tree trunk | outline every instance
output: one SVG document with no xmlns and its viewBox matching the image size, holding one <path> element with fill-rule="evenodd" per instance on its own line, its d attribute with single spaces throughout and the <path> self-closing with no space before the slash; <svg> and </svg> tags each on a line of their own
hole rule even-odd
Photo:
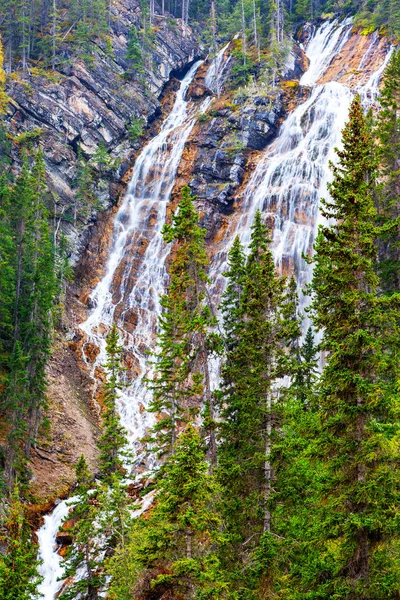
<svg viewBox="0 0 400 600">
<path fill-rule="evenodd" d="M 25 2 L 23 2 L 22 13 L 22 69 L 24 73 L 26 72 L 27 68 L 27 49 L 26 28 L 26 21 L 25 6 Z"/>
<path fill-rule="evenodd" d="M 243 60 L 243 64 L 246 65 L 246 51 L 247 53 L 246 44 L 246 26 L 245 17 L 244 0 L 241 0 L 241 4 L 242 22 L 242 40 Z"/>
<path fill-rule="evenodd" d="M 260 49 L 258 37 L 257 24 L 256 5 L 255 0 L 253 0 L 253 12 L 254 32 L 254 43 L 257 50 L 258 56 L 258 60 L 260 63 Z"/>
<path fill-rule="evenodd" d="M 55 71 L 56 55 L 57 42 L 56 38 L 57 32 L 56 28 L 57 24 L 57 9 L 56 0 L 53 0 L 53 14 L 52 35 L 52 70 Z"/>
<path fill-rule="evenodd" d="M 213 426 L 215 415 L 211 386 L 207 351 L 205 342 L 205 338 L 204 334 L 201 334 L 201 341 L 203 360 L 204 379 L 205 397 L 206 406 L 208 407 L 209 411 L 209 417 L 212 423 L 209 430 L 210 440 L 210 454 L 211 464 L 215 466 L 217 462 L 217 452 L 215 431 Z"/>
<path fill-rule="evenodd" d="M 271 532 L 271 513 L 268 507 L 268 503 L 271 495 L 272 488 L 271 484 L 272 478 L 272 471 L 270 458 L 271 456 L 271 446 L 272 424 L 272 414 L 271 416 L 272 403 L 271 394 L 269 390 L 267 397 L 267 409 L 268 411 L 266 421 L 266 432 L 265 455 L 264 469 L 265 473 L 264 501 L 265 505 L 264 512 L 264 532 Z"/>
<path fill-rule="evenodd" d="M 216 28 L 217 30 L 216 23 L 216 7 L 215 0 L 211 0 L 211 19 L 212 39 L 212 46 L 214 53 L 217 47 L 216 38 Z"/>
</svg>

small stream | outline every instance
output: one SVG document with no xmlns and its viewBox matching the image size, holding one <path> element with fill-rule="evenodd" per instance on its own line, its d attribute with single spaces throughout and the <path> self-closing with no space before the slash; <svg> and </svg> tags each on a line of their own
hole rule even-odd
<svg viewBox="0 0 400 600">
<path fill-rule="evenodd" d="M 59 580 L 62 577 L 63 571 L 61 564 L 62 558 L 57 552 L 56 536 L 62 523 L 67 516 L 72 506 L 78 499 L 78 497 L 72 497 L 59 503 L 53 511 L 44 517 L 44 525 L 39 529 L 37 534 L 39 547 L 39 560 L 42 561 L 38 568 L 39 574 L 43 579 L 38 589 L 40 597 L 44 600 L 53 600 L 61 588 L 63 582 Z"/>
</svg>

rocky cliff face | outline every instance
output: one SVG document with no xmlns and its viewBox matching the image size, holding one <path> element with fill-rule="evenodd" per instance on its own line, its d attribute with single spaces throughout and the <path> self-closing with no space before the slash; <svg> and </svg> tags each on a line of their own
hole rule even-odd
<svg viewBox="0 0 400 600">
<path fill-rule="evenodd" d="M 140 141 L 130 139 L 128 129 L 132 119 L 140 119 L 144 126 L 152 122 L 160 113 L 160 96 L 172 73 L 183 69 L 203 52 L 194 32 L 180 21 L 155 15 L 154 35 L 144 59 L 143 72 L 126 75 L 131 66 L 125 57 L 131 25 L 140 26 L 140 0 L 117 0 L 112 3 L 111 28 L 107 43 L 99 40 L 89 63 L 76 59 L 72 45 L 64 43 L 57 72 L 51 73 L 33 68 L 25 75 L 16 72 L 9 79 L 7 91 L 12 100 L 7 115 L 9 129 L 17 142 L 26 134 L 40 140 L 44 152 L 49 187 L 58 197 L 56 213 L 62 217 L 62 226 L 71 241 L 71 258 L 75 264 L 87 240 L 87 226 L 96 219 L 97 211 L 106 209 L 116 202 L 120 190 L 119 185 L 140 145 Z M 106 148 L 112 159 L 117 159 L 114 169 L 93 164 L 95 205 L 78 215 L 76 224 L 68 215 L 76 202 L 77 186 L 78 148 L 86 160 L 92 158 L 101 143 Z M 14 148 L 14 157 L 18 163 L 18 154 Z"/>
<path fill-rule="evenodd" d="M 295 44 L 292 54 L 292 64 L 276 88 L 263 91 L 259 86 L 250 86 L 244 89 L 230 89 L 232 68 L 235 63 L 230 60 L 233 44 L 226 46 L 223 60 L 227 66 L 221 69 L 222 75 L 221 79 L 216 85 L 218 89 L 210 108 L 198 121 L 186 145 L 178 172 L 173 197 L 178 198 L 182 185 L 189 184 L 193 195 L 197 195 L 197 205 L 203 214 L 204 223 L 207 228 L 210 239 L 218 234 L 219 230 L 232 212 L 234 201 L 239 197 L 243 185 L 254 168 L 254 161 L 276 137 L 283 119 L 303 99 L 308 92 L 298 86 L 299 79 L 307 67 L 307 59 L 301 48 Z M 195 99 L 202 96 L 201 91 L 207 81 L 204 76 L 208 67 L 207 60 L 197 75 L 194 85 L 187 91 Z"/>
</svg>

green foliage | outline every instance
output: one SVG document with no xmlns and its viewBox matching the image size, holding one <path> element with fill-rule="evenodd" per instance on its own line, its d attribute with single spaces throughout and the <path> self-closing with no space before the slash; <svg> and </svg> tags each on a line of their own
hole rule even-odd
<svg viewBox="0 0 400 600">
<path fill-rule="evenodd" d="M 14 1 L 4 0 L 2 4 L 5 16 L 1 28 L 2 35 L 7 52 L 7 66 L 10 72 L 19 66 L 19 61 L 22 60 L 22 69 L 26 72 L 28 60 L 39 59 L 46 68 L 51 67 L 53 71 L 58 62 L 62 45 L 66 41 L 73 45 L 76 52 L 81 58 L 91 61 L 96 48 L 95 39 L 107 40 L 108 26 L 107 22 L 109 5 L 107 0 L 69 0 L 61 6 L 58 1 L 44 3 L 39 0 L 20 0 Z"/>
<path fill-rule="evenodd" d="M 125 473 L 124 468 L 123 457 L 127 455 L 127 444 L 126 431 L 120 424 L 116 404 L 122 385 L 120 380 L 123 369 L 121 361 L 123 347 L 119 344 L 119 336 L 115 323 L 114 323 L 107 337 L 106 344 L 106 349 L 107 361 L 104 366 L 106 370 L 106 381 L 103 387 L 102 400 L 104 407 L 102 415 L 102 434 L 99 441 L 100 459 L 100 472 L 103 479 L 107 481 L 112 475 L 121 477 Z"/>
<path fill-rule="evenodd" d="M 227 277 L 228 281 L 221 305 L 224 321 L 226 357 L 222 371 L 223 383 L 219 395 L 221 413 L 218 476 L 224 490 L 223 513 L 230 544 L 224 557 L 239 592 L 248 595 L 254 582 L 247 572 L 248 561 L 264 532 L 271 532 L 273 525 L 271 504 L 275 482 L 272 460 L 274 447 L 279 439 L 279 427 L 282 415 L 277 379 L 294 373 L 293 359 L 288 351 L 293 343 L 295 346 L 300 333 L 296 315 L 296 299 L 292 285 L 287 287 L 285 280 L 277 276 L 266 229 L 262 221 L 261 213 L 257 211 L 253 225 L 248 259 L 237 237 L 229 254 Z"/>
<path fill-rule="evenodd" d="M 182 188 L 182 197 L 177 210 L 172 218 L 172 224 L 165 225 L 163 233 L 165 241 L 174 243 L 170 268 L 170 281 L 167 294 L 162 298 L 163 313 L 160 318 L 159 351 L 156 355 L 155 372 L 154 380 L 148 383 L 153 395 L 150 410 L 163 415 L 154 427 L 150 442 L 154 444 L 160 456 L 173 452 L 178 428 L 198 415 L 202 406 L 206 408 L 210 438 L 210 453 L 215 461 L 215 444 L 213 428 L 213 408 L 208 369 L 209 342 L 208 338 L 209 328 L 215 323 L 206 299 L 206 285 L 208 281 L 206 270 L 208 263 L 204 242 L 205 230 L 198 225 L 199 216 L 194 207 L 189 187 Z"/>
<path fill-rule="evenodd" d="M 374 242 L 378 235 L 373 197 L 376 166 L 370 134 L 358 95 L 351 105 L 349 121 L 343 132 L 343 150 L 338 152 L 339 164 L 333 167 L 334 178 L 329 190 L 334 201 L 324 203 L 323 216 L 334 220 L 334 225 L 320 227 L 315 247 L 314 272 L 311 288 L 313 293 L 312 314 L 315 325 L 324 331 L 321 347 L 328 356 L 319 388 L 321 423 L 318 442 L 318 451 L 326 469 L 325 481 L 315 508 L 314 545 L 319 551 L 317 560 L 311 565 L 307 556 L 303 563 L 308 576 L 301 582 L 300 591 L 314 590 L 315 597 L 322 594 L 339 598 L 356 598 L 393 599 L 399 597 L 399 576 L 400 542 L 397 530 L 400 482 L 396 465 L 399 459 L 398 347 L 399 297 L 394 294 L 389 298 L 378 296 L 377 251 Z"/>
<path fill-rule="evenodd" d="M 240 31 L 243 44 L 240 50 L 247 58 L 249 65 L 252 59 L 263 65 L 261 51 L 276 42 L 278 46 L 283 46 L 285 37 L 291 36 L 305 21 L 314 21 L 321 17 L 346 16 L 350 13 L 355 15 L 355 22 L 366 32 L 370 33 L 379 28 L 398 40 L 400 35 L 400 11 L 397 0 L 345 0 L 283 0 L 277 1 L 255 0 L 221 0 L 217 3 L 204 0 L 192 0 L 187 6 L 184 0 L 165 0 L 163 20 L 172 32 L 178 33 L 177 18 L 187 20 L 200 32 L 206 46 L 215 49 L 217 34 L 223 39 L 231 37 Z M 35 0 L 2 0 L 3 17 L 0 27 L 6 55 L 6 69 L 10 72 L 21 67 L 27 72 L 29 62 L 35 61 L 34 69 L 38 63 L 54 72 L 65 53 L 66 45 L 90 66 L 102 47 L 105 56 L 113 56 L 111 22 L 111 8 L 109 0 L 67 0 L 63 2 Z M 140 0 L 140 26 L 132 23 L 129 33 L 126 54 L 128 62 L 127 77 L 143 73 L 151 64 L 151 52 L 156 36 L 154 15 L 150 15 L 149 1 Z M 237 85 L 246 85 L 251 69 L 243 55 L 233 67 Z M 7 100 L 5 96 L 0 102 L 0 109 L 4 107 Z"/>
<path fill-rule="evenodd" d="M 35 439 L 45 401 L 46 381 L 46 365 L 51 349 L 54 301 L 57 293 L 57 287 L 53 238 L 49 226 L 48 212 L 45 203 L 46 193 L 45 168 L 42 154 L 39 150 L 31 167 L 27 155 L 23 159 L 22 171 L 14 184 L 8 183 L 4 176 L 0 189 L 0 200 L 2 219 L 2 238 L 0 242 L 0 253 L 2 264 L 2 274 L 0 278 L 0 319 L 2 330 L 0 338 L 2 389 L 2 409 L 8 425 L 5 472 L 6 483 L 11 490 L 16 472 L 23 478 L 27 475 L 24 465 L 25 460 Z"/>
<path fill-rule="evenodd" d="M 38 598 L 37 589 L 40 579 L 37 573 L 38 562 L 37 557 L 37 547 L 33 542 L 29 525 L 26 518 L 24 504 L 20 501 L 18 484 L 15 484 L 10 500 L 8 514 L 5 523 L 6 538 L 1 540 L 7 544 L 6 554 L 0 554 L 0 597 L 4 600 L 34 600 Z"/>
<path fill-rule="evenodd" d="M 108 572 L 111 576 L 109 597 L 115 600 L 128 600 L 132 598 L 146 597 L 150 592 L 157 597 L 211 598 L 215 599 L 232 598 L 223 574 L 216 550 L 224 541 L 220 531 L 222 523 L 215 507 L 221 492 L 212 475 L 208 475 L 208 466 L 205 460 L 205 450 L 198 432 L 190 424 L 178 438 L 174 454 L 168 457 L 164 465 L 162 477 L 157 480 L 154 505 L 147 514 L 133 521 L 127 543 L 119 547 L 115 555 L 108 563 Z"/>
<path fill-rule="evenodd" d="M 101 174 L 108 171 L 113 170 L 119 166 L 119 159 L 114 160 L 110 155 L 110 154 L 103 142 L 100 142 L 95 152 L 91 158 L 89 164 L 92 169 L 96 168 Z"/>
<path fill-rule="evenodd" d="M 126 59 L 130 62 L 131 66 L 129 73 L 131 75 L 136 72 L 143 72 L 143 64 L 142 51 L 140 45 L 136 27 L 132 26 L 130 30 L 126 53 Z"/>
<path fill-rule="evenodd" d="M 376 134 L 379 140 L 378 153 L 378 159 L 380 167 L 380 183 L 376 193 L 377 221 L 381 228 L 378 233 L 379 255 L 379 269 L 381 284 L 385 293 L 390 294 L 400 291 L 400 166 L 399 162 L 400 144 L 400 51 L 395 51 L 385 72 L 384 85 L 379 99 L 382 109 L 379 113 L 376 128 Z"/>
<path fill-rule="evenodd" d="M 93 479 L 88 467 L 86 460 L 83 453 L 78 460 L 75 469 L 76 480 L 77 486 L 76 491 L 78 494 L 82 494 L 88 490 Z"/>
<path fill-rule="evenodd" d="M 356 24 L 362 27 L 365 33 L 370 33 L 380 28 L 398 41 L 400 36 L 400 8 L 396 0 L 381 0 L 377 2 L 366 1 L 357 3 L 355 20 Z"/>
<path fill-rule="evenodd" d="M 305 407 L 309 406 L 312 401 L 314 389 L 314 386 L 317 380 L 318 369 L 317 348 L 314 343 L 314 338 L 312 328 L 309 327 L 306 334 L 303 345 L 299 349 L 297 354 L 298 358 L 298 362 L 295 379 L 292 386 L 292 389 L 297 397 Z"/>
<path fill-rule="evenodd" d="M 0 40 L 0 114 L 5 113 L 9 100 L 9 98 L 6 93 L 5 90 L 6 77 L 3 64 L 4 62 L 4 57 L 3 46 Z"/>
<path fill-rule="evenodd" d="M 231 69 L 231 73 L 233 80 L 233 86 L 243 86 L 247 84 L 250 80 L 250 76 L 253 72 L 255 64 L 250 58 L 249 56 L 244 54 L 242 50 L 236 50 L 232 52 L 232 54 L 235 60 L 235 65 Z"/>
<path fill-rule="evenodd" d="M 143 119 L 141 118 L 132 117 L 130 123 L 127 127 L 128 134 L 130 139 L 132 143 L 134 143 L 143 135 L 144 127 Z"/>
</svg>

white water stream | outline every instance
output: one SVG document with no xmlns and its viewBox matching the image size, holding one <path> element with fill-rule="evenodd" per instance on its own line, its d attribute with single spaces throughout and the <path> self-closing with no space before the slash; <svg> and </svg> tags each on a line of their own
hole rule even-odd
<svg viewBox="0 0 400 600">
<path fill-rule="evenodd" d="M 227 56 L 226 55 L 230 43 L 227 43 L 224 47 L 219 50 L 207 71 L 204 82 L 207 87 L 215 94 L 219 97 L 221 93 L 223 88 L 224 78 L 224 74 L 229 63 L 231 59 L 231 55 Z"/>
<path fill-rule="evenodd" d="M 122 391 L 118 404 L 121 421 L 126 429 L 133 448 L 137 450 L 137 443 L 143 436 L 151 420 L 149 413 L 144 420 L 142 416 L 149 399 L 149 394 L 142 380 L 149 372 L 149 353 L 154 347 L 154 335 L 161 312 L 160 300 L 165 290 L 167 280 L 166 261 L 170 248 L 163 242 L 162 229 L 166 219 L 167 204 L 175 181 L 176 172 L 181 159 L 184 147 L 198 114 L 205 111 L 212 99 L 208 98 L 198 107 L 184 98 L 199 66 L 199 62 L 192 66 L 184 78 L 177 93 L 173 108 L 163 124 L 159 134 L 146 145 L 136 160 L 127 193 L 115 219 L 112 246 L 105 273 L 91 295 L 94 308 L 88 318 L 80 327 L 86 335 L 88 341 L 100 350 L 91 370 L 94 380 L 96 368 L 105 363 L 105 339 L 112 323 L 116 322 L 125 347 L 129 354 L 131 362 L 131 372 L 130 385 Z M 84 348 L 83 358 L 87 361 Z"/>
<path fill-rule="evenodd" d="M 198 66 L 197 62 L 183 79 L 172 110 L 157 136 L 148 143 L 137 158 L 126 196 L 115 218 L 113 238 L 105 274 L 91 295 L 93 308 L 87 320 L 80 325 L 88 342 L 98 348 L 99 352 L 93 364 L 84 356 L 95 380 L 96 370 L 105 361 L 105 338 L 114 319 L 125 347 L 132 359 L 130 370 L 134 375 L 131 385 L 123 390 L 118 408 L 139 463 L 140 439 L 152 422 L 152 417 L 145 409 L 150 398 L 142 379 L 149 374 L 148 353 L 154 348 L 157 323 L 161 310 L 160 299 L 165 291 L 167 282 L 166 260 L 170 249 L 164 244 L 161 233 L 167 213 L 167 206 L 185 145 L 199 112 L 207 109 L 210 99 L 205 100 L 199 108 L 184 98 Z M 330 177 L 328 163 L 334 156 L 334 147 L 340 143 L 341 131 L 345 123 L 353 93 L 345 84 L 333 82 L 317 86 L 317 81 L 346 42 L 351 31 L 351 20 L 340 23 L 325 23 L 315 32 L 306 49 L 311 64 L 300 82 L 312 88 L 308 99 L 296 108 L 283 124 L 279 136 L 262 156 L 229 223 L 224 237 L 213 253 L 210 274 L 213 284 L 213 294 L 217 301 L 223 288 L 227 253 L 237 233 L 245 244 L 250 240 L 250 229 L 256 209 L 261 209 L 273 232 L 273 251 L 277 265 L 285 272 L 295 271 L 299 289 L 310 279 L 310 269 L 301 256 L 311 251 L 319 216 L 319 199 L 327 195 L 327 183 Z M 60 558 L 54 550 L 55 536 L 68 508 L 62 502 L 45 520 L 45 524 L 38 533 L 43 581 L 41 588 L 45 600 L 54 600 L 60 587 Z M 225 46 L 216 56 L 206 76 L 206 84 L 218 95 L 223 83 L 223 71 L 227 63 Z M 384 63 L 359 90 L 366 103 L 375 101 L 380 79 L 389 56 Z"/>
<path fill-rule="evenodd" d="M 63 501 L 49 514 L 44 517 L 44 525 L 38 530 L 39 560 L 42 561 L 38 568 L 39 574 L 43 579 L 38 589 L 39 595 L 42 594 L 42 600 L 53 600 L 61 588 L 63 582 L 58 580 L 62 577 L 63 571 L 61 564 L 61 557 L 56 551 L 56 536 L 60 528 L 61 524 L 67 516 L 71 507 L 77 499 L 77 496 Z"/>
<path fill-rule="evenodd" d="M 235 217 L 229 223 L 224 238 L 213 253 L 210 276 L 214 284 L 213 296 L 218 298 L 225 284 L 222 274 L 226 268 L 227 254 L 234 238 L 237 234 L 245 246 L 249 243 L 255 213 L 259 208 L 272 233 L 272 251 L 279 271 L 285 274 L 294 273 L 297 280 L 301 309 L 308 303 L 301 290 L 311 277 L 311 267 L 301 256 L 310 255 L 320 218 L 319 209 L 320 199 L 329 197 L 327 185 L 331 178 L 329 162 L 336 159 L 335 148 L 341 146 L 341 132 L 347 120 L 349 107 L 356 89 L 360 94 L 366 106 L 374 103 L 378 94 L 380 80 L 391 53 L 387 54 L 383 63 L 369 78 L 366 83 L 355 85 L 353 90 L 341 83 L 334 81 L 319 85 L 318 81 L 348 41 L 352 27 L 352 19 L 346 19 L 340 25 L 337 21 L 324 23 L 315 33 L 305 50 L 311 64 L 299 83 L 311 88 L 310 96 L 291 113 L 282 126 L 279 136 L 267 149 L 259 161 L 245 189 Z M 377 42 L 374 36 L 366 54 L 371 53 Z"/>
</svg>

